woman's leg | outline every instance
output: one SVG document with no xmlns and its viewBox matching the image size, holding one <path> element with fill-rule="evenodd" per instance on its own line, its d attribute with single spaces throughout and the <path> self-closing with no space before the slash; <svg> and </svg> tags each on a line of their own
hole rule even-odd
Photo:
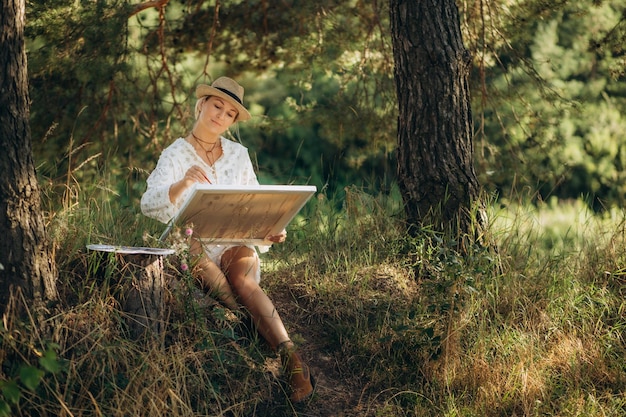
<svg viewBox="0 0 626 417">
<path fill-rule="evenodd" d="M 298 403 L 309 397 L 313 391 L 313 387 L 308 367 L 302 360 L 288 334 L 281 319 L 272 302 L 259 285 L 255 279 L 260 266 L 258 256 L 253 249 L 246 247 L 236 247 L 226 251 L 222 256 L 221 264 L 227 276 L 231 286 L 237 296 L 238 301 L 248 309 L 256 325 L 259 332 L 274 350 L 279 350 L 291 388 L 291 400 Z"/>
<path fill-rule="evenodd" d="M 290 341 L 289 336 L 279 315 L 272 302 L 256 281 L 255 277 L 260 267 L 258 257 L 255 251 L 248 247 L 239 246 L 228 250 L 222 255 L 221 265 L 238 300 L 249 312 L 261 336 L 276 350 L 281 343 Z"/>
<path fill-rule="evenodd" d="M 199 282 L 201 288 L 205 291 L 216 295 L 224 305 L 232 310 L 239 310 L 239 305 L 231 287 L 222 270 L 211 260 L 205 255 L 202 245 L 199 241 L 195 240 L 191 243 L 190 250 L 191 254 L 199 257 L 197 262 L 194 267 L 193 274 Z"/>
</svg>

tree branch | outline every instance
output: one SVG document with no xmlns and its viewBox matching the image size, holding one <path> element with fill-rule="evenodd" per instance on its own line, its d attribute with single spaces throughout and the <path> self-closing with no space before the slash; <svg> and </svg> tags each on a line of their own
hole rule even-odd
<svg viewBox="0 0 626 417">
<path fill-rule="evenodd" d="M 170 0 L 156 0 L 152 1 L 149 1 L 135 5 L 135 6 L 131 13 L 129 17 L 131 17 L 149 8 L 161 8 L 165 6 L 169 1 Z"/>
</svg>

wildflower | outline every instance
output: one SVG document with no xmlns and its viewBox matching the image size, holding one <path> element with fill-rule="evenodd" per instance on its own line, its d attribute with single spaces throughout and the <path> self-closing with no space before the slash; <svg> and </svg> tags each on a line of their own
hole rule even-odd
<svg viewBox="0 0 626 417">
<path fill-rule="evenodd" d="M 180 267 L 183 272 L 187 271 L 189 268 L 189 266 L 185 263 L 181 263 L 181 266 Z"/>
<path fill-rule="evenodd" d="M 191 236 L 193 233 L 193 229 L 189 228 L 188 227 L 185 231 L 186 236 Z"/>
</svg>

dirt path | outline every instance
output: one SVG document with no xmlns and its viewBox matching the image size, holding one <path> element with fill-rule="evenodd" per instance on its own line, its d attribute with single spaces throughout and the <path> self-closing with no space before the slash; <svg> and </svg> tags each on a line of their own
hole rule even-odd
<svg viewBox="0 0 626 417">
<path fill-rule="evenodd" d="M 301 347 L 302 355 L 309 364 L 316 383 L 316 389 L 312 398 L 304 404 L 283 414 L 301 417 L 309 416 L 320 417 L 363 417 L 369 414 L 360 405 L 360 401 L 364 388 L 362 382 L 341 374 L 338 356 L 332 351 L 330 342 L 322 324 L 307 324 L 302 322 L 302 311 L 294 301 L 293 294 L 287 291 L 273 291 L 271 296 L 277 309 L 290 332 L 303 340 Z"/>
</svg>

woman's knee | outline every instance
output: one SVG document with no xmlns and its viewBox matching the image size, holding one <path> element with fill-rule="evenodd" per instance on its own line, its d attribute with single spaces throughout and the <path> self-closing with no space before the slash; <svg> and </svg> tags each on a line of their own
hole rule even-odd
<svg viewBox="0 0 626 417">
<path fill-rule="evenodd" d="M 222 263 L 227 262 L 236 262 L 248 258 L 257 258 L 256 252 L 253 248 L 246 246 L 235 246 L 230 248 L 225 251 L 222 256 Z"/>
<path fill-rule="evenodd" d="M 260 262 L 256 253 L 253 249 L 246 247 L 236 247 L 228 250 L 222 255 L 221 264 L 222 269 L 228 276 L 233 275 L 239 275 L 252 276 L 254 277 L 260 266 Z"/>
</svg>

